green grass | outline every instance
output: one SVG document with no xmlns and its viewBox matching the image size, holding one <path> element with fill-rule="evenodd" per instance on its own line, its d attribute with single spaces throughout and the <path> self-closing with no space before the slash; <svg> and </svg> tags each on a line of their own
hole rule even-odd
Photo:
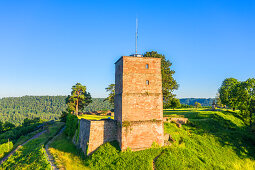
<svg viewBox="0 0 255 170">
<path fill-rule="evenodd" d="M 250 130 L 246 128 L 242 120 L 236 117 L 235 114 L 229 111 L 213 111 L 203 110 L 188 109 L 175 111 L 167 110 L 165 111 L 166 115 L 172 114 L 183 115 L 189 119 L 190 123 L 179 128 L 173 123 L 165 123 L 165 133 L 169 133 L 177 141 L 169 148 L 164 150 L 157 160 L 155 165 L 159 169 L 211 169 L 255 169 L 255 151 L 254 142 L 255 140 L 254 135 Z"/>
<path fill-rule="evenodd" d="M 156 169 L 255 169 L 255 163 L 254 159 L 255 155 L 254 138 L 254 134 L 247 129 L 242 121 L 231 112 L 227 111 L 212 111 L 200 109 L 182 109 L 178 110 L 165 110 L 164 114 L 169 116 L 173 115 L 177 116 L 182 115 L 185 117 L 189 118 L 189 123 L 179 128 L 173 123 L 165 123 L 164 125 L 165 133 L 169 133 L 175 140 L 170 147 L 154 148 L 136 152 L 121 152 L 113 145 L 107 143 L 100 147 L 92 156 L 88 158 L 89 166 L 93 169 L 152 169 L 153 165 L 153 158 Z"/>
<path fill-rule="evenodd" d="M 13 169 L 17 170 L 22 169 L 51 169 L 49 162 L 48 162 L 45 154 L 45 150 L 43 148 L 44 143 L 58 131 L 63 125 L 63 123 L 59 122 L 58 122 L 53 125 L 49 127 L 49 131 L 43 134 L 39 137 L 30 141 L 22 147 L 4 162 L 0 167 L 0 169 Z"/>
<path fill-rule="evenodd" d="M 51 154 L 53 155 L 56 165 L 59 169 L 76 169 L 74 170 L 83 169 L 89 169 L 88 166 L 85 161 L 85 157 L 81 150 L 77 149 L 75 145 L 72 143 L 71 139 L 68 139 L 63 133 L 57 137 L 50 145 L 49 149 Z"/>
<path fill-rule="evenodd" d="M 108 119 L 109 118 L 114 119 L 114 117 L 112 116 L 107 116 L 93 115 L 82 115 L 77 117 L 80 119 L 83 118 L 83 119 L 94 120 Z"/>
<path fill-rule="evenodd" d="M 121 152 L 116 142 L 105 143 L 101 146 L 89 157 L 84 157 L 83 153 L 72 144 L 71 140 L 64 136 L 64 134 L 58 137 L 52 144 L 51 151 L 59 168 L 68 169 L 96 169 L 110 169 L 131 170 L 136 169 L 140 170 L 147 169 L 188 169 L 241 169 L 255 169 L 255 136 L 238 116 L 235 112 L 225 110 L 221 111 L 212 111 L 204 109 L 180 109 L 176 110 L 164 110 L 164 115 L 168 116 L 177 117 L 181 116 L 189 119 L 188 123 L 180 128 L 177 127 L 175 123 L 164 123 L 164 129 L 165 133 L 169 133 L 176 142 L 172 142 L 170 146 L 160 147 L 155 146 L 150 149 L 134 152 L 128 150 L 124 152 Z M 89 116 L 95 117 L 91 115 L 86 115 L 85 117 Z"/>
</svg>

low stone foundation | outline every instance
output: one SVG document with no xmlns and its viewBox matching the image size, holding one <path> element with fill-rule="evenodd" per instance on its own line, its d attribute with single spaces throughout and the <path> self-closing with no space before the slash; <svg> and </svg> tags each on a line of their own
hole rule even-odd
<svg viewBox="0 0 255 170">
<path fill-rule="evenodd" d="M 119 128 L 118 134 L 118 141 L 122 150 L 127 150 L 125 149 L 129 148 L 134 151 L 146 149 L 150 148 L 154 142 L 161 146 L 165 145 L 164 144 L 164 140 L 163 121 L 161 120 L 149 120 L 147 121 L 138 121 L 122 122 L 122 128 Z"/>
<path fill-rule="evenodd" d="M 80 148 L 81 148 L 85 155 L 88 155 L 92 153 L 101 145 L 107 142 L 117 140 L 117 122 L 111 119 L 95 120 L 90 120 L 82 119 L 78 121 L 80 125 L 79 132 L 78 136 L 79 134 L 78 140 L 74 138 L 78 135 L 77 134 L 74 136 L 73 142 Z"/>
</svg>

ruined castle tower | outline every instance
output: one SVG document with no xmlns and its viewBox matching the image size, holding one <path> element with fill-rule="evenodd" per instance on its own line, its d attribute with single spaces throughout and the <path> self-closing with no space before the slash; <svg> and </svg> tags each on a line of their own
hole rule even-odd
<svg viewBox="0 0 255 170">
<path fill-rule="evenodd" d="M 155 142 L 160 145 L 164 145 L 163 114 L 163 105 L 162 88 L 161 65 L 161 59 L 159 58 L 136 57 L 132 56 L 122 56 L 115 64 L 115 116 L 114 118 L 117 122 L 117 139 L 122 150 L 129 148 L 132 150 L 140 150 L 148 148 Z"/>
</svg>

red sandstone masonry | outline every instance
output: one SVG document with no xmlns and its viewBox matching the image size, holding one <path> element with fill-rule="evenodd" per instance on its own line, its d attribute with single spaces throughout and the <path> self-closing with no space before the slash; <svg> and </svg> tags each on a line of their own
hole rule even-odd
<svg viewBox="0 0 255 170">
<path fill-rule="evenodd" d="M 116 121 L 110 119 L 98 120 L 91 120 L 81 119 L 79 123 L 80 123 L 80 127 L 79 138 L 77 145 L 82 149 L 84 153 L 89 155 L 90 154 L 94 152 L 98 147 L 106 142 L 108 142 L 113 141 L 117 139 L 117 126 Z"/>
<path fill-rule="evenodd" d="M 151 147 L 152 143 L 156 142 L 162 146 L 164 142 L 163 121 L 163 112 L 162 89 L 161 66 L 161 58 L 150 58 L 140 57 L 122 56 L 115 64 L 115 82 L 116 86 L 115 93 L 115 119 L 123 126 L 118 129 L 118 140 L 122 150 L 129 147 L 133 150 L 138 150 Z M 149 85 L 145 84 L 147 79 L 149 81 Z M 149 69 L 145 68 L 148 63 Z"/>
<path fill-rule="evenodd" d="M 119 142 L 122 150 L 129 148 L 133 150 L 138 150 L 150 148 L 154 141 L 162 146 L 164 143 L 163 118 L 163 112 L 161 66 L 161 58 L 148 58 L 140 57 L 122 56 L 115 64 L 115 109 L 114 120 L 102 120 L 96 121 L 81 119 L 80 124 L 79 138 L 77 142 L 74 136 L 73 141 L 81 148 L 85 154 L 91 154 L 101 145 L 106 142 L 112 141 L 117 139 Z M 149 69 L 145 68 L 148 63 Z M 145 83 L 148 79 L 149 85 Z"/>
</svg>

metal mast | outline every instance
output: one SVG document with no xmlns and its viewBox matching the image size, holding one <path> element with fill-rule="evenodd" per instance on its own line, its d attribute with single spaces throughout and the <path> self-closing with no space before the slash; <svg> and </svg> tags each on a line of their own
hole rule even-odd
<svg viewBox="0 0 255 170">
<path fill-rule="evenodd" d="M 137 52 L 137 46 L 138 32 L 138 19 L 136 17 L 136 33 L 135 42 L 136 40 L 135 45 L 135 54 L 139 54 Z"/>
</svg>

